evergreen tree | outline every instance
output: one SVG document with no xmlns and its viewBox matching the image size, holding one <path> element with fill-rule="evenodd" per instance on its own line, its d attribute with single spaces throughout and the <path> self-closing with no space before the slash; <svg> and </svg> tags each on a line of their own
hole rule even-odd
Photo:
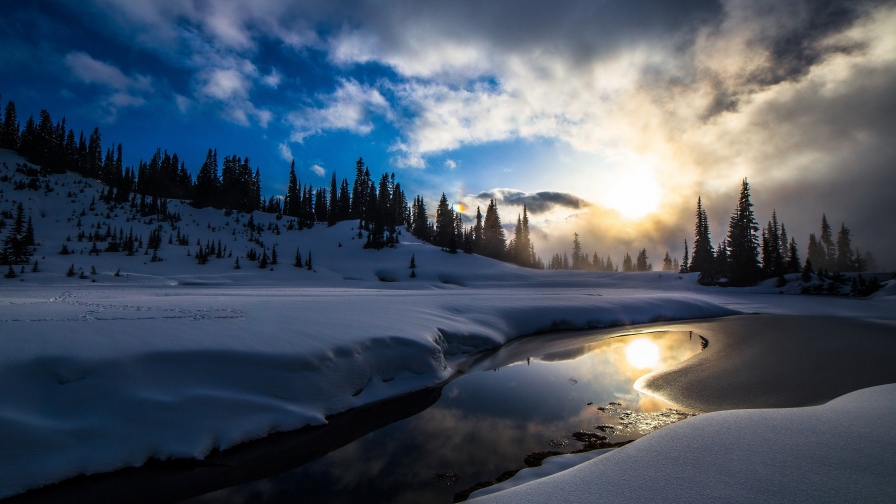
<svg viewBox="0 0 896 504">
<path fill-rule="evenodd" d="M 517 255 L 519 259 L 518 265 L 519 264 L 525 267 L 535 268 L 537 261 L 537 257 L 534 251 L 534 247 L 531 241 L 527 208 L 526 204 L 523 207 L 522 222 L 522 231 L 521 238 L 517 245 Z"/>
<path fill-rule="evenodd" d="M 427 241 L 433 240 L 429 232 L 430 227 L 423 198 L 421 196 L 417 196 L 414 201 L 412 213 L 412 227 L 411 231 L 414 236 L 422 240 Z"/>
<path fill-rule="evenodd" d="M 635 269 L 640 272 L 652 271 L 652 265 L 648 261 L 648 257 L 646 251 L 646 249 L 642 249 L 639 253 L 636 259 Z"/>
<path fill-rule="evenodd" d="M 571 261 L 571 269 L 576 270 L 582 269 L 582 248 L 577 233 L 574 233 L 573 251 Z"/>
<path fill-rule="evenodd" d="M 703 275 L 711 276 L 714 253 L 710 237 L 710 233 L 707 214 L 702 206 L 702 198 L 698 197 L 696 214 L 695 235 L 694 248 L 689 267 L 689 271 L 699 272 Z"/>
<path fill-rule="evenodd" d="M 338 220 L 341 221 L 351 219 L 351 199 L 347 179 L 343 178 L 339 191 L 338 202 Z"/>
<path fill-rule="evenodd" d="M 810 233 L 807 248 L 807 259 L 811 261 L 812 264 L 820 267 L 825 264 L 825 252 L 823 247 L 817 239 L 815 233 Z"/>
<path fill-rule="evenodd" d="M 435 222 L 436 230 L 436 234 L 434 242 L 437 246 L 444 248 L 448 247 L 454 233 L 454 217 L 452 208 L 448 204 L 446 195 L 442 192 L 436 211 L 436 218 Z"/>
<path fill-rule="evenodd" d="M 823 214 L 821 228 L 820 243 L 825 254 L 823 263 L 814 263 L 818 269 L 824 269 L 826 270 L 835 269 L 837 265 L 836 258 L 837 251 L 834 245 L 832 231 L 825 214 Z"/>
<path fill-rule="evenodd" d="M 355 176 L 351 193 L 352 197 L 351 204 L 351 218 L 356 219 L 362 219 L 363 217 L 364 202 L 367 192 L 367 188 L 364 184 L 364 165 L 363 158 L 360 157 L 356 162 L 356 169 Z"/>
<path fill-rule="evenodd" d="M 301 207 L 301 203 L 299 195 L 299 180 L 296 176 L 296 161 L 294 158 L 289 166 L 289 180 L 286 185 L 286 189 L 285 214 L 291 217 L 298 217 Z"/>
<path fill-rule="evenodd" d="M 729 231 L 727 241 L 729 249 L 730 269 L 729 281 L 735 286 L 753 285 L 759 280 L 761 269 L 758 260 L 758 242 L 756 234 L 759 229 L 754 216 L 747 179 L 744 178 L 738 204 L 729 222 Z"/>
<path fill-rule="evenodd" d="M 476 251 L 485 256 L 500 260 L 504 258 L 506 247 L 506 240 L 504 231 L 498 214 L 496 202 L 492 199 L 487 209 L 483 225 L 482 251 Z"/>
<path fill-rule="evenodd" d="M 714 272 L 716 278 L 728 278 L 729 274 L 729 258 L 727 242 L 723 240 L 718 247 L 718 252 L 714 261 Z"/>
<path fill-rule="evenodd" d="M 811 280 L 811 276 L 814 272 L 813 271 L 812 263 L 811 259 L 807 258 L 804 266 L 801 273 L 801 282 L 805 283 L 809 283 Z"/>
<path fill-rule="evenodd" d="M 666 251 L 663 261 L 663 271 L 671 271 L 673 268 L 673 262 L 671 257 L 670 256 L 668 251 Z"/>
<path fill-rule="evenodd" d="M 335 225 L 339 220 L 339 202 L 337 182 L 336 174 L 334 170 L 331 179 L 329 197 L 329 206 L 327 210 L 327 220 L 328 227 Z"/>
<path fill-rule="evenodd" d="M 625 253 L 622 264 L 623 266 L 623 272 L 629 272 L 634 271 L 634 264 L 631 257 L 628 253 Z"/>
<path fill-rule="evenodd" d="M 415 256 L 413 253 L 412 255 L 409 266 L 410 269 L 415 269 L 416 267 Z"/>
<path fill-rule="evenodd" d="M 477 211 L 475 223 L 473 227 L 473 231 L 472 242 L 474 253 L 478 252 L 482 249 L 483 237 L 483 217 L 479 207 L 477 205 Z"/>
<path fill-rule="evenodd" d="M 860 273 L 868 271 L 868 265 L 858 248 L 855 248 L 854 263 L 852 270 Z"/>
<path fill-rule="evenodd" d="M 689 253 L 686 239 L 684 242 L 684 253 L 682 261 L 679 272 L 682 273 L 690 273 L 689 264 Z"/>
<path fill-rule="evenodd" d="M 197 174 L 194 189 L 193 205 L 198 208 L 203 208 L 211 205 L 216 201 L 221 184 L 218 173 L 218 167 L 217 154 L 216 150 L 209 149 L 205 160 Z"/>
<path fill-rule="evenodd" d="M 853 250 L 851 245 L 850 230 L 844 226 L 846 225 L 841 223 L 841 228 L 838 233 L 837 240 L 836 271 L 841 272 L 849 272 L 853 270 L 854 262 Z"/>
<path fill-rule="evenodd" d="M 0 128 L 0 148 L 15 150 L 19 150 L 19 123 L 17 117 L 15 104 L 13 101 L 9 101 L 6 106 L 2 128 Z"/>
<path fill-rule="evenodd" d="M 790 244 L 788 248 L 789 256 L 788 255 L 787 268 L 788 272 L 793 273 L 797 273 L 801 271 L 800 264 L 800 260 L 795 239 L 791 237 Z"/>
</svg>

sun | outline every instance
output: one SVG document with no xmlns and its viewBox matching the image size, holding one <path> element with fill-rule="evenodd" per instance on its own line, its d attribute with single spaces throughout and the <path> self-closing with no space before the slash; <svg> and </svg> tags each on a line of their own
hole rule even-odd
<svg viewBox="0 0 896 504">
<path fill-rule="evenodd" d="M 639 369 L 655 367 L 659 362 L 659 347 L 651 341 L 644 339 L 639 339 L 626 346 L 625 353 L 630 365 Z"/>
<path fill-rule="evenodd" d="M 644 168 L 635 168 L 609 184 L 603 198 L 603 203 L 608 207 L 618 212 L 624 218 L 634 220 L 642 218 L 656 211 L 659 207 L 662 194 L 662 190 L 651 170 Z"/>
</svg>

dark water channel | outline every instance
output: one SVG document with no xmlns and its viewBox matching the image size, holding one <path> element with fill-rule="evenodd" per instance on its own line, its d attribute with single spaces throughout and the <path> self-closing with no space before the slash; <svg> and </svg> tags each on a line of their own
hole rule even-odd
<svg viewBox="0 0 896 504">
<path fill-rule="evenodd" d="M 594 341 L 602 336 L 540 343 L 536 337 L 508 345 L 499 352 L 469 364 L 466 373 L 444 386 L 435 404 L 414 415 L 376 430 L 308 464 L 272 477 L 203 495 L 184 502 L 211 504 L 311 502 L 320 503 L 451 503 L 456 492 L 476 483 L 491 480 L 506 471 L 525 467 L 524 458 L 531 453 L 545 451 L 573 452 L 583 447 L 572 435 L 581 430 L 605 434 L 608 442 L 629 441 L 689 414 L 686 409 L 670 410 L 674 405 L 636 391 L 632 386 L 641 375 L 684 360 L 701 350 L 701 339 L 696 333 L 682 332 L 655 332 Z"/>
</svg>

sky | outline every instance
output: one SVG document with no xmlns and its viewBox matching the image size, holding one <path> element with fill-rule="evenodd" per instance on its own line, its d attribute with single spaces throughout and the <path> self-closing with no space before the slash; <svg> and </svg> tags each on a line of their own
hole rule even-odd
<svg viewBox="0 0 896 504">
<path fill-rule="evenodd" d="M 393 171 L 410 197 L 423 195 L 431 211 L 442 192 L 465 213 L 467 222 L 494 197 L 505 225 L 513 224 L 525 203 L 530 214 L 536 251 L 546 260 L 555 252 L 570 248 L 576 231 L 586 251 L 614 258 L 645 248 L 656 267 L 667 250 L 679 258 L 693 237 L 695 204 L 699 195 L 708 211 L 713 242 L 722 240 L 743 179 L 748 177 L 759 223 L 768 222 L 774 209 L 804 255 L 809 232 L 818 233 L 823 212 L 837 229 L 843 223 L 852 230 L 853 245 L 872 252 L 882 265 L 896 268 L 896 197 L 896 6 L 893 2 L 822 0 L 665 0 L 520 2 L 507 0 L 446 2 L 305 0 L 84 0 L 80 2 L 0 0 L 0 94 L 16 103 L 21 121 L 45 108 L 77 131 L 100 127 L 105 145 L 123 143 L 126 165 L 149 158 L 158 147 L 178 154 L 195 174 L 208 148 L 249 158 L 261 170 L 265 195 L 283 194 L 292 158 L 303 183 L 328 184 L 331 173 L 351 178 L 356 158 L 363 157 L 374 175 Z"/>
</svg>

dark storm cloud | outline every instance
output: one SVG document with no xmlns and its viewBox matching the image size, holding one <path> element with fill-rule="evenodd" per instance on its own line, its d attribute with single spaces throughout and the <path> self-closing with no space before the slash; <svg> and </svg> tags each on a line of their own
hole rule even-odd
<svg viewBox="0 0 896 504">
<path fill-rule="evenodd" d="M 877 0 L 792 0 L 769 3 L 757 2 L 744 13 L 739 14 L 744 21 L 743 31 L 751 31 L 755 34 L 748 44 L 750 52 L 767 55 L 763 64 L 747 69 L 733 78 L 703 68 L 699 78 L 713 90 L 713 97 L 701 116 L 705 120 L 724 112 L 736 110 L 743 98 L 752 93 L 784 82 L 797 80 L 805 76 L 813 66 L 834 54 L 855 51 L 861 48 L 855 46 L 826 43 L 830 37 L 848 28 L 862 16 L 877 6 L 888 2 Z M 731 37 L 732 33 L 718 34 L 722 29 L 718 23 L 731 22 L 730 16 L 720 16 L 705 25 L 709 31 L 723 39 Z"/>
<path fill-rule="evenodd" d="M 542 213 L 557 207 L 573 209 L 579 209 L 587 207 L 590 203 L 574 195 L 567 193 L 548 191 L 544 191 L 533 193 L 497 189 L 490 191 L 482 192 L 475 196 L 477 199 L 484 200 L 495 199 L 498 204 L 517 206 L 526 206 L 529 213 L 536 214 Z"/>
</svg>

